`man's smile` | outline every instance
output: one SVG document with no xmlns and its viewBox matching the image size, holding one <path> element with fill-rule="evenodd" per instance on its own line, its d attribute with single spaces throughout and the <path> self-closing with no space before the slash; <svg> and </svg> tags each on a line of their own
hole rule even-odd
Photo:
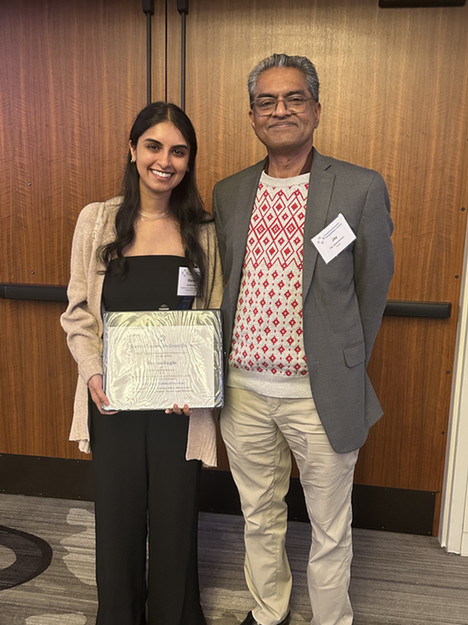
<svg viewBox="0 0 468 625">
<path fill-rule="evenodd" d="M 297 124 L 291 120 L 282 120 L 273 123 L 269 125 L 269 128 L 278 127 L 284 127 L 297 126 Z"/>
</svg>

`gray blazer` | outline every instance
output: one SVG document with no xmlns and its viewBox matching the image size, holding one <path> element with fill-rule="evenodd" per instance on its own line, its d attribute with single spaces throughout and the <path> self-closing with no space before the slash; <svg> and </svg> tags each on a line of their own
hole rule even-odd
<svg viewBox="0 0 468 625">
<path fill-rule="evenodd" d="M 303 271 L 303 337 L 312 393 L 321 420 L 331 444 L 337 452 L 346 452 L 359 448 L 365 442 L 369 429 L 382 415 L 382 409 L 366 372 L 367 366 L 381 321 L 394 266 L 391 236 L 393 228 L 388 193 L 384 180 L 378 172 L 324 156 L 314 150 L 311 172 L 304 230 Z M 264 165 L 262 161 L 217 183 L 213 193 L 213 208 L 225 282 L 222 306 L 226 357 L 229 355 L 250 219 L 259 181 Z M 352 244 L 326 265 L 310 240 L 339 214 L 343 214 L 357 238 Z"/>
</svg>

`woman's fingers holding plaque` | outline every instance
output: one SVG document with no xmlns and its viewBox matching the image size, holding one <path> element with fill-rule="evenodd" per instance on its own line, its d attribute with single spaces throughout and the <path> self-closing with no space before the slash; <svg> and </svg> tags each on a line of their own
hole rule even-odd
<svg viewBox="0 0 468 625">
<path fill-rule="evenodd" d="M 103 414 L 116 414 L 117 411 L 106 410 L 106 408 L 109 404 L 109 400 L 104 392 L 103 388 L 102 379 L 102 375 L 96 374 L 89 379 L 88 383 L 88 387 L 93 401 L 97 407 L 99 411 Z"/>
<path fill-rule="evenodd" d="M 180 415 L 185 414 L 186 416 L 190 416 L 192 412 L 188 405 L 184 404 L 183 408 L 178 406 L 178 404 L 174 403 L 172 407 L 165 410 L 166 414 L 174 413 Z"/>
</svg>

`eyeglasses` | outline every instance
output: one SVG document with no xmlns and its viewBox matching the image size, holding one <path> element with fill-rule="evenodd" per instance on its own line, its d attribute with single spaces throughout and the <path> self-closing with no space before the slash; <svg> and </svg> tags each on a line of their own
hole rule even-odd
<svg viewBox="0 0 468 625">
<path fill-rule="evenodd" d="M 276 110 L 279 102 L 282 102 L 286 110 L 292 114 L 303 113 L 306 109 L 307 102 L 313 98 L 308 98 L 298 95 L 293 95 L 282 99 L 281 100 L 273 97 L 262 97 L 254 99 L 251 103 L 251 106 L 258 115 L 263 116 L 271 116 Z"/>
</svg>

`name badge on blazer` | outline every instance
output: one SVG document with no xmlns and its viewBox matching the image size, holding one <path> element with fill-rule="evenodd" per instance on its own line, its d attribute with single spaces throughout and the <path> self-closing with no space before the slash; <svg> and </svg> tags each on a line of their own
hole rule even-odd
<svg viewBox="0 0 468 625">
<path fill-rule="evenodd" d="M 340 213 L 334 220 L 319 233 L 310 240 L 318 251 L 323 260 L 327 264 L 348 247 L 356 238 L 356 236 L 343 215 Z"/>
</svg>

